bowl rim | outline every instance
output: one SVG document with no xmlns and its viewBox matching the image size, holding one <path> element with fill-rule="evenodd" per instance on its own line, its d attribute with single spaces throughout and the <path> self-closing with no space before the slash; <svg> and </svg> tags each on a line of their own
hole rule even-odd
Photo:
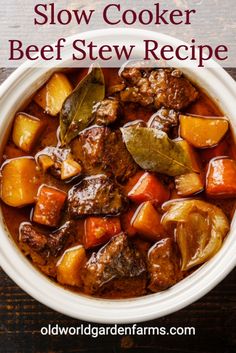
<svg viewBox="0 0 236 353">
<path fill-rule="evenodd" d="M 166 291 L 132 299 L 112 300 L 88 297 L 71 292 L 56 284 L 33 267 L 14 243 L 1 220 L 0 231 L 0 265 L 13 281 L 34 298 L 43 304 L 61 313 L 74 318 L 96 323 L 113 324 L 122 324 L 135 323 L 162 317 L 185 307 L 202 297 L 220 282 L 236 265 L 236 243 L 234 239 L 236 231 L 236 220 L 234 216 L 231 226 L 231 230 L 219 252 L 210 260 L 189 276 Z M 8 118 L 12 109 L 13 101 L 24 94 L 32 83 L 38 82 L 51 72 L 48 68 L 38 68 L 30 62 L 25 62 L 4 81 L 0 87 L 0 95 L 3 118 L 0 122 L 0 130 L 6 130 L 12 119 Z M 196 70 L 189 65 L 188 72 L 210 86 L 215 96 L 221 97 L 219 103 L 229 116 L 236 132 L 236 114 L 233 109 L 236 98 L 236 83 L 218 64 L 211 61 L 205 68 Z M 164 43 L 171 43 L 175 45 L 184 43 L 175 38 L 156 32 L 137 29 L 117 28 L 92 31 L 81 33 L 79 37 L 92 38 L 117 37 L 123 42 L 132 36 L 138 40 L 150 36 Z M 68 37 L 70 42 L 77 36 Z M 2 133 L 1 141 L 6 132 Z M 14 111 L 18 110 L 16 104 Z"/>
</svg>

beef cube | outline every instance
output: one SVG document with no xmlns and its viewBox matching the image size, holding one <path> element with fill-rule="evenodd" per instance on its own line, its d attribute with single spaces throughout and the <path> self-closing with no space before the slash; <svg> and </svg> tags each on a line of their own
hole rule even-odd
<svg viewBox="0 0 236 353">
<path fill-rule="evenodd" d="M 94 114 L 95 119 L 94 123 L 98 125 L 108 125 L 116 121 L 119 117 L 121 113 L 121 109 L 119 100 L 105 99 L 98 106 Z"/>
<path fill-rule="evenodd" d="M 137 166 L 125 146 L 120 131 L 112 131 L 106 127 L 98 127 L 94 126 L 88 129 L 87 129 L 80 134 L 79 138 L 75 139 L 72 145 L 72 150 L 76 159 L 82 162 L 84 172 L 91 175 L 92 174 L 105 173 L 111 176 L 114 176 L 117 181 L 121 182 L 125 181 L 136 172 Z"/>
<path fill-rule="evenodd" d="M 154 100 L 154 104 L 156 108 L 160 108 L 162 105 L 167 108 L 181 110 L 187 107 L 191 103 L 197 99 L 198 93 L 196 89 L 192 85 L 188 79 L 183 76 L 179 70 L 174 70 L 160 69 L 151 73 L 149 80 L 150 81 L 155 93 Z"/>
<path fill-rule="evenodd" d="M 39 232 L 34 229 L 31 223 L 22 223 L 19 230 L 20 235 L 19 237 L 19 241 L 26 244 L 34 251 L 41 254 L 46 252 L 47 250 L 47 245 L 48 239 L 47 241 L 47 236 Z M 46 255 L 48 255 L 47 252 Z"/>
<path fill-rule="evenodd" d="M 72 152 L 76 159 L 82 162 L 83 167 L 83 171 L 88 174 L 96 174 L 102 172 L 103 168 L 102 164 L 102 160 L 105 149 L 105 142 L 108 137 L 110 133 L 110 129 L 106 127 L 96 127 L 92 127 L 87 129 L 81 132 L 78 138 L 75 139 L 72 143 Z"/>
<path fill-rule="evenodd" d="M 165 238 L 155 244 L 150 250 L 148 256 L 148 268 L 150 279 L 149 289 L 153 292 L 156 292 L 164 290 L 170 287 L 182 279 L 180 268 L 180 258 L 178 254 L 177 247 L 173 239 L 169 238 Z"/>
<path fill-rule="evenodd" d="M 123 233 L 121 233 L 114 237 L 102 248 L 97 253 L 93 253 L 91 257 L 85 265 L 84 269 L 82 269 L 82 277 L 85 292 L 89 294 L 94 294 L 102 290 L 104 285 L 107 287 L 108 283 L 117 280 L 137 279 L 141 279 L 140 283 L 143 292 L 143 282 L 145 279 L 146 266 L 140 254 L 135 247 L 131 244 Z M 126 291 L 129 287 L 129 280 L 126 283 Z M 120 284 L 120 288 L 125 286 Z"/>
<path fill-rule="evenodd" d="M 116 178 L 118 182 L 122 183 L 126 181 L 137 172 L 137 166 L 127 149 L 123 141 L 121 132 L 119 131 L 111 132 L 106 140 L 105 147 L 105 152 L 103 156 L 103 160 L 102 164 L 105 172 L 108 165 L 110 170 L 112 175 Z"/>
<path fill-rule="evenodd" d="M 152 70 L 150 73 L 144 72 L 139 68 L 141 74 L 138 79 L 138 75 L 136 73 L 136 80 L 131 82 L 129 78 L 127 81 L 127 70 L 134 70 L 132 69 L 126 69 L 124 74 L 122 72 L 122 77 L 126 80 L 127 86 L 125 90 L 121 92 L 121 100 L 138 103 L 144 106 L 151 105 L 158 109 L 163 106 L 170 109 L 182 110 L 195 101 L 198 96 L 198 92 L 188 79 L 184 77 L 180 71 L 176 69 L 158 69 Z"/>
<path fill-rule="evenodd" d="M 65 246 L 67 242 L 69 237 L 75 235 L 75 229 L 72 222 L 66 222 L 62 227 L 55 231 L 49 234 L 44 234 L 38 231 L 33 227 L 31 223 L 25 222 L 21 224 L 19 232 L 19 242 L 28 245 L 30 249 L 37 253 L 44 258 L 47 258 L 51 256 L 58 257 L 61 253 Z"/>
<path fill-rule="evenodd" d="M 127 202 L 125 198 L 121 193 L 119 187 L 110 178 L 105 175 L 99 175 L 95 176 L 89 177 L 83 179 L 80 183 L 76 185 L 69 191 L 68 204 L 69 213 L 71 217 L 75 219 L 83 216 L 90 215 L 117 215 L 126 209 Z"/>
<path fill-rule="evenodd" d="M 178 114 L 175 110 L 162 107 L 162 108 L 157 111 L 150 119 L 148 123 L 148 127 L 154 128 L 159 130 L 163 131 L 168 134 L 171 128 L 172 128 L 178 125 Z"/>
<path fill-rule="evenodd" d="M 124 68 L 124 70 L 122 72 L 122 77 L 128 84 L 133 85 L 137 84 L 142 78 L 142 73 L 140 69 L 136 67 L 132 67 L 128 68 Z"/>
<path fill-rule="evenodd" d="M 58 230 L 51 233 L 48 238 L 48 247 L 50 250 L 50 255 L 56 257 L 57 257 L 61 254 L 64 249 L 67 242 L 70 237 L 75 237 L 76 235 L 76 230 L 74 225 L 72 221 L 68 221 L 61 227 Z"/>
</svg>

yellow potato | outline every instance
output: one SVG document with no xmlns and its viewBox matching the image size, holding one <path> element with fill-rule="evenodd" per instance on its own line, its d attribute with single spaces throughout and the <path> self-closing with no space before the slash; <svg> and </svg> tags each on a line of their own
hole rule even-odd
<svg viewBox="0 0 236 353">
<path fill-rule="evenodd" d="M 81 172 L 81 166 L 77 162 L 72 159 L 68 159 L 62 162 L 61 171 L 61 179 L 64 180 L 68 179 L 80 174 Z"/>
<path fill-rule="evenodd" d="M 219 143 L 226 133 L 229 127 L 229 124 L 226 118 L 218 118 L 191 116 L 180 115 L 180 134 L 182 138 L 186 140 L 192 145 L 197 148 L 202 148 L 211 147 Z"/>
<path fill-rule="evenodd" d="M 35 200 L 40 182 L 35 161 L 32 158 L 24 157 L 14 159 L 10 160 L 7 163 L 3 165 L 1 173 L 2 173 L 1 184 L 1 197 L 4 202 L 9 205 L 15 207 L 21 207 L 35 202 Z"/>
<path fill-rule="evenodd" d="M 30 152 L 36 143 L 44 127 L 44 123 L 39 119 L 37 118 L 24 113 L 19 113 L 16 117 L 14 123 L 12 137 L 13 141 L 17 147 L 26 152 Z"/>
<path fill-rule="evenodd" d="M 86 254 L 83 246 L 81 245 L 74 247 L 66 250 L 62 257 L 59 261 L 57 267 L 57 279 L 59 283 L 68 285 L 73 286 L 80 286 L 81 284 L 80 269 L 82 265 L 86 258 Z"/>
<path fill-rule="evenodd" d="M 46 111 L 49 115 L 55 116 L 59 113 L 65 100 L 71 93 L 73 89 L 71 84 L 65 75 L 61 73 L 54 73 L 44 87 L 38 91 L 34 97 L 34 101 Z"/>
<path fill-rule="evenodd" d="M 149 240 L 153 240 L 154 241 L 160 238 L 163 234 L 163 228 L 161 224 L 161 216 L 156 210 L 150 201 L 146 201 L 148 202 L 144 202 L 136 212 L 132 220 L 131 219 L 132 226 L 136 229 L 138 233 Z"/>
<path fill-rule="evenodd" d="M 44 172 L 45 172 L 51 167 L 54 165 L 54 162 L 50 156 L 46 155 L 40 155 L 38 158 L 38 162 L 40 166 L 43 171 Z"/>
</svg>

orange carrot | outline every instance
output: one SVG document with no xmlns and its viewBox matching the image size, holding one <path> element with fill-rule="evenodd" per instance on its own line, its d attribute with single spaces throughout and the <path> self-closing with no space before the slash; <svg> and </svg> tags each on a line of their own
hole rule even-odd
<svg viewBox="0 0 236 353">
<path fill-rule="evenodd" d="M 224 158 L 222 159 L 214 159 L 209 163 L 206 180 L 206 191 L 207 195 L 211 197 L 222 198 L 227 198 L 236 197 L 236 161 L 228 158 Z"/>
<path fill-rule="evenodd" d="M 101 245 L 105 243 L 110 240 L 113 236 L 120 233 L 121 231 L 120 219 L 117 217 L 112 217 L 108 218 L 104 217 L 88 217 L 85 221 L 85 230 L 83 240 L 84 246 L 86 249 Z"/>
<path fill-rule="evenodd" d="M 136 172 L 136 174 L 129 178 L 128 182 L 124 185 L 124 188 L 123 193 L 126 195 L 124 196 L 128 196 L 129 193 L 137 183 L 139 180 L 145 173 L 144 171 L 140 171 Z"/>
<path fill-rule="evenodd" d="M 169 191 L 160 181 L 157 177 L 150 173 L 146 172 L 138 181 L 134 186 L 130 192 L 128 193 L 128 197 L 133 201 L 137 203 L 141 203 L 147 201 L 153 201 L 157 204 L 160 204 L 168 200 L 170 196 L 170 192 Z"/>
<path fill-rule="evenodd" d="M 46 185 L 42 185 L 39 190 L 37 198 L 37 202 L 34 210 L 33 217 L 33 221 L 41 224 L 54 227 L 58 225 L 60 218 L 61 211 L 65 202 L 67 197 L 66 193 L 58 189 Z"/>
<path fill-rule="evenodd" d="M 133 226 L 137 231 L 140 235 L 149 240 L 155 241 L 159 239 L 163 236 L 164 232 L 164 229 L 161 223 L 161 216 L 156 210 L 150 201 L 148 201 L 142 204 L 138 209 L 131 222 Z"/>
</svg>

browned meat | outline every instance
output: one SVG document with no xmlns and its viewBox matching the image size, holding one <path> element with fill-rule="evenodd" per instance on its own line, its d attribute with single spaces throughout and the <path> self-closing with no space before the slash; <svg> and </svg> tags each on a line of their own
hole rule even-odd
<svg viewBox="0 0 236 353">
<path fill-rule="evenodd" d="M 121 77 L 126 80 L 124 81 L 130 85 L 134 85 L 138 84 L 140 80 L 141 80 L 143 76 L 143 72 L 139 68 L 135 67 L 131 67 L 129 68 L 125 68 L 122 72 Z"/>
<path fill-rule="evenodd" d="M 178 114 L 175 110 L 162 107 L 162 108 L 157 111 L 150 119 L 148 123 L 148 127 L 155 128 L 163 131 L 166 133 L 168 133 L 172 127 L 174 127 L 178 125 Z"/>
<path fill-rule="evenodd" d="M 165 238 L 158 242 L 149 250 L 148 259 L 148 267 L 150 279 L 149 289 L 154 292 L 162 291 L 170 287 L 179 281 L 182 277 L 180 270 L 180 261 L 176 245 L 173 239 L 169 238 Z"/>
<path fill-rule="evenodd" d="M 127 68 L 122 72 L 122 76 L 127 84 L 127 86 L 125 90 L 121 92 L 121 101 L 135 102 L 145 106 L 152 105 L 158 109 L 163 106 L 170 109 L 180 110 L 185 108 L 197 98 L 198 94 L 197 90 L 193 86 L 188 79 L 184 77 L 180 71 L 176 69 L 157 69 L 150 72 L 144 71 L 140 69 Z"/>
<path fill-rule="evenodd" d="M 137 166 L 127 149 L 122 139 L 121 132 L 118 130 L 114 132 L 111 132 L 108 138 L 106 139 L 102 165 L 103 165 L 105 171 L 110 169 L 112 175 L 116 178 L 118 182 L 122 183 L 129 179 L 133 175 L 137 172 Z"/>
<path fill-rule="evenodd" d="M 43 234 L 36 231 L 33 227 L 31 223 L 22 223 L 19 230 L 20 235 L 19 237 L 19 241 L 27 244 L 33 250 L 38 253 L 43 253 L 47 249 L 47 245 L 48 241 L 47 236 Z M 49 256 L 49 251 L 48 254 Z"/>
<path fill-rule="evenodd" d="M 95 119 L 94 123 L 98 125 L 108 125 L 112 123 L 118 119 L 120 117 L 121 113 L 121 108 L 119 100 L 105 99 L 98 106 L 94 114 Z"/>
<path fill-rule="evenodd" d="M 74 228 L 72 222 L 68 222 L 55 232 L 53 232 L 48 235 L 42 233 L 34 229 L 31 223 L 22 223 L 19 230 L 19 241 L 23 243 L 28 245 L 31 249 L 43 257 L 48 258 L 49 256 L 58 257 L 63 250 L 70 235 L 72 236 L 74 232 Z"/>
<path fill-rule="evenodd" d="M 110 133 L 110 129 L 106 127 L 92 127 L 83 131 L 72 143 L 72 150 L 73 154 L 77 160 L 81 161 L 83 166 L 83 171 L 88 174 L 96 174 L 101 172 L 103 168 L 102 163 L 103 154 L 105 149 L 105 142 L 108 137 Z"/>
<path fill-rule="evenodd" d="M 68 203 L 68 207 L 70 216 L 76 219 L 82 216 L 91 215 L 117 215 L 126 209 L 127 203 L 126 199 L 121 193 L 119 187 L 110 178 L 105 175 L 99 175 L 95 176 L 89 177 L 83 179 L 80 183 L 74 186 L 69 192 Z"/>
<path fill-rule="evenodd" d="M 112 131 L 106 127 L 98 127 L 94 126 L 88 129 L 87 129 L 80 134 L 79 138 L 75 139 L 72 145 L 73 156 L 82 163 L 84 172 L 89 175 L 93 174 L 104 173 L 104 172 L 108 175 L 113 176 L 120 182 L 124 182 L 137 171 L 137 166 L 127 150 L 122 138 L 120 131 Z"/>
<path fill-rule="evenodd" d="M 50 147 L 47 147 L 41 151 L 37 153 L 36 158 L 37 160 L 41 155 L 45 155 L 50 156 L 54 163 L 54 165 L 49 168 L 49 172 L 55 177 L 60 179 L 61 177 L 61 166 L 62 162 L 69 158 L 71 156 L 71 152 L 70 148 L 63 148 L 48 146 Z"/>
<path fill-rule="evenodd" d="M 145 275 L 146 269 L 145 264 L 140 254 L 134 246 L 130 243 L 125 235 L 122 233 L 111 239 L 109 243 L 108 243 L 95 254 L 94 252 L 82 271 L 82 279 L 84 283 L 84 288 L 86 293 L 94 294 L 100 291 L 112 281 L 122 279 L 122 280 L 131 279 L 140 279 L 139 290 L 144 291 Z M 125 282 L 124 281 L 122 286 L 120 282 L 116 283 L 118 287 L 123 288 L 126 282 L 126 290 L 129 290 L 129 281 Z"/>
</svg>

